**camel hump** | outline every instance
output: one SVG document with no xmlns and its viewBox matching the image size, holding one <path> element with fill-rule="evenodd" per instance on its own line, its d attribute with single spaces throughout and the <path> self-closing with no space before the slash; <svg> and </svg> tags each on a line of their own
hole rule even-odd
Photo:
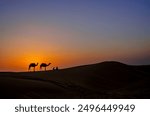
<svg viewBox="0 0 150 116">
<path fill-rule="evenodd" d="M 34 63 L 30 63 L 30 65 L 36 64 Z"/>
<path fill-rule="evenodd" d="M 40 66 L 42 66 L 46 65 L 46 63 L 41 63 Z"/>
</svg>

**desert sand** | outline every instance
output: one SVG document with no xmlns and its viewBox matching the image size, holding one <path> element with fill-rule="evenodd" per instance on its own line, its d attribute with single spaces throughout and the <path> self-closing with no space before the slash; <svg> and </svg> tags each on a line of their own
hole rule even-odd
<svg viewBox="0 0 150 116">
<path fill-rule="evenodd" d="M 25 99 L 121 99 L 119 98 L 125 99 L 129 98 L 132 99 L 137 98 L 139 99 L 150 98 L 150 65 L 142 65 L 138 66 L 128 65 L 121 63 L 113 61 L 109 61 L 100 63 L 81 66 L 57 70 L 56 71 L 50 70 L 46 71 L 28 72 L 0 72 L 0 91 L 1 93 L 0 98 Z"/>
</svg>

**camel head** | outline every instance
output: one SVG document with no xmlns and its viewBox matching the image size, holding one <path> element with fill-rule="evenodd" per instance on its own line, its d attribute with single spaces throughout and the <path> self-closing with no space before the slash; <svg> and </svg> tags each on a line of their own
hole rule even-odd
<svg viewBox="0 0 150 116">
<path fill-rule="evenodd" d="M 38 64 L 37 62 L 36 67 Z"/>
</svg>

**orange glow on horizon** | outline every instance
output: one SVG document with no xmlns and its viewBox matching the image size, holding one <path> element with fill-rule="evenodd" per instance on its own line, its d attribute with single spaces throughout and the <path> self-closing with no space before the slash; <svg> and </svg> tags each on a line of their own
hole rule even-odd
<svg viewBox="0 0 150 116">
<path fill-rule="evenodd" d="M 1 59 L 0 66 L 0 70 L 3 71 L 28 71 L 28 67 L 30 63 L 39 63 L 39 64 L 36 68 L 37 71 L 39 71 L 39 67 L 40 63 L 52 63 L 47 69 L 47 70 L 51 70 L 52 68 L 57 66 L 60 68 L 66 68 L 81 65 L 97 63 L 108 60 L 124 61 L 128 60 L 129 57 L 125 57 L 126 54 L 123 55 L 119 53 L 114 53 L 110 51 L 108 55 L 107 52 L 100 52 L 98 55 L 98 52 L 95 56 L 95 53 L 85 53 L 79 52 L 81 53 L 67 52 L 62 49 L 63 50 L 53 51 L 44 51 L 46 52 L 40 51 L 41 50 L 35 51 L 33 50 L 29 52 L 27 51 L 23 53 L 20 52 L 12 54 L 5 54 L 6 56 Z"/>
</svg>

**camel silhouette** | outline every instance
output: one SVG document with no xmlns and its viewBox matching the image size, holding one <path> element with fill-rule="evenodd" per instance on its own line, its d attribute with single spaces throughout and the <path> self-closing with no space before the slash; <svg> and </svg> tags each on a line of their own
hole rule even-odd
<svg viewBox="0 0 150 116">
<path fill-rule="evenodd" d="M 33 67 L 33 71 L 35 71 L 35 67 L 39 64 L 37 63 L 38 64 L 33 63 L 30 63 L 28 70 L 32 69 L 30 68 Z"/>
<path fill-rule="evenodd" d="M 47 64 L 45 63 L 41 63 L 40 68 L 41 71 L 43 66 L 44 68 L 45 66 L 45 70 L 46 72 L 46 67 L 50 65 L 52 63 Z"/>
</svg>

